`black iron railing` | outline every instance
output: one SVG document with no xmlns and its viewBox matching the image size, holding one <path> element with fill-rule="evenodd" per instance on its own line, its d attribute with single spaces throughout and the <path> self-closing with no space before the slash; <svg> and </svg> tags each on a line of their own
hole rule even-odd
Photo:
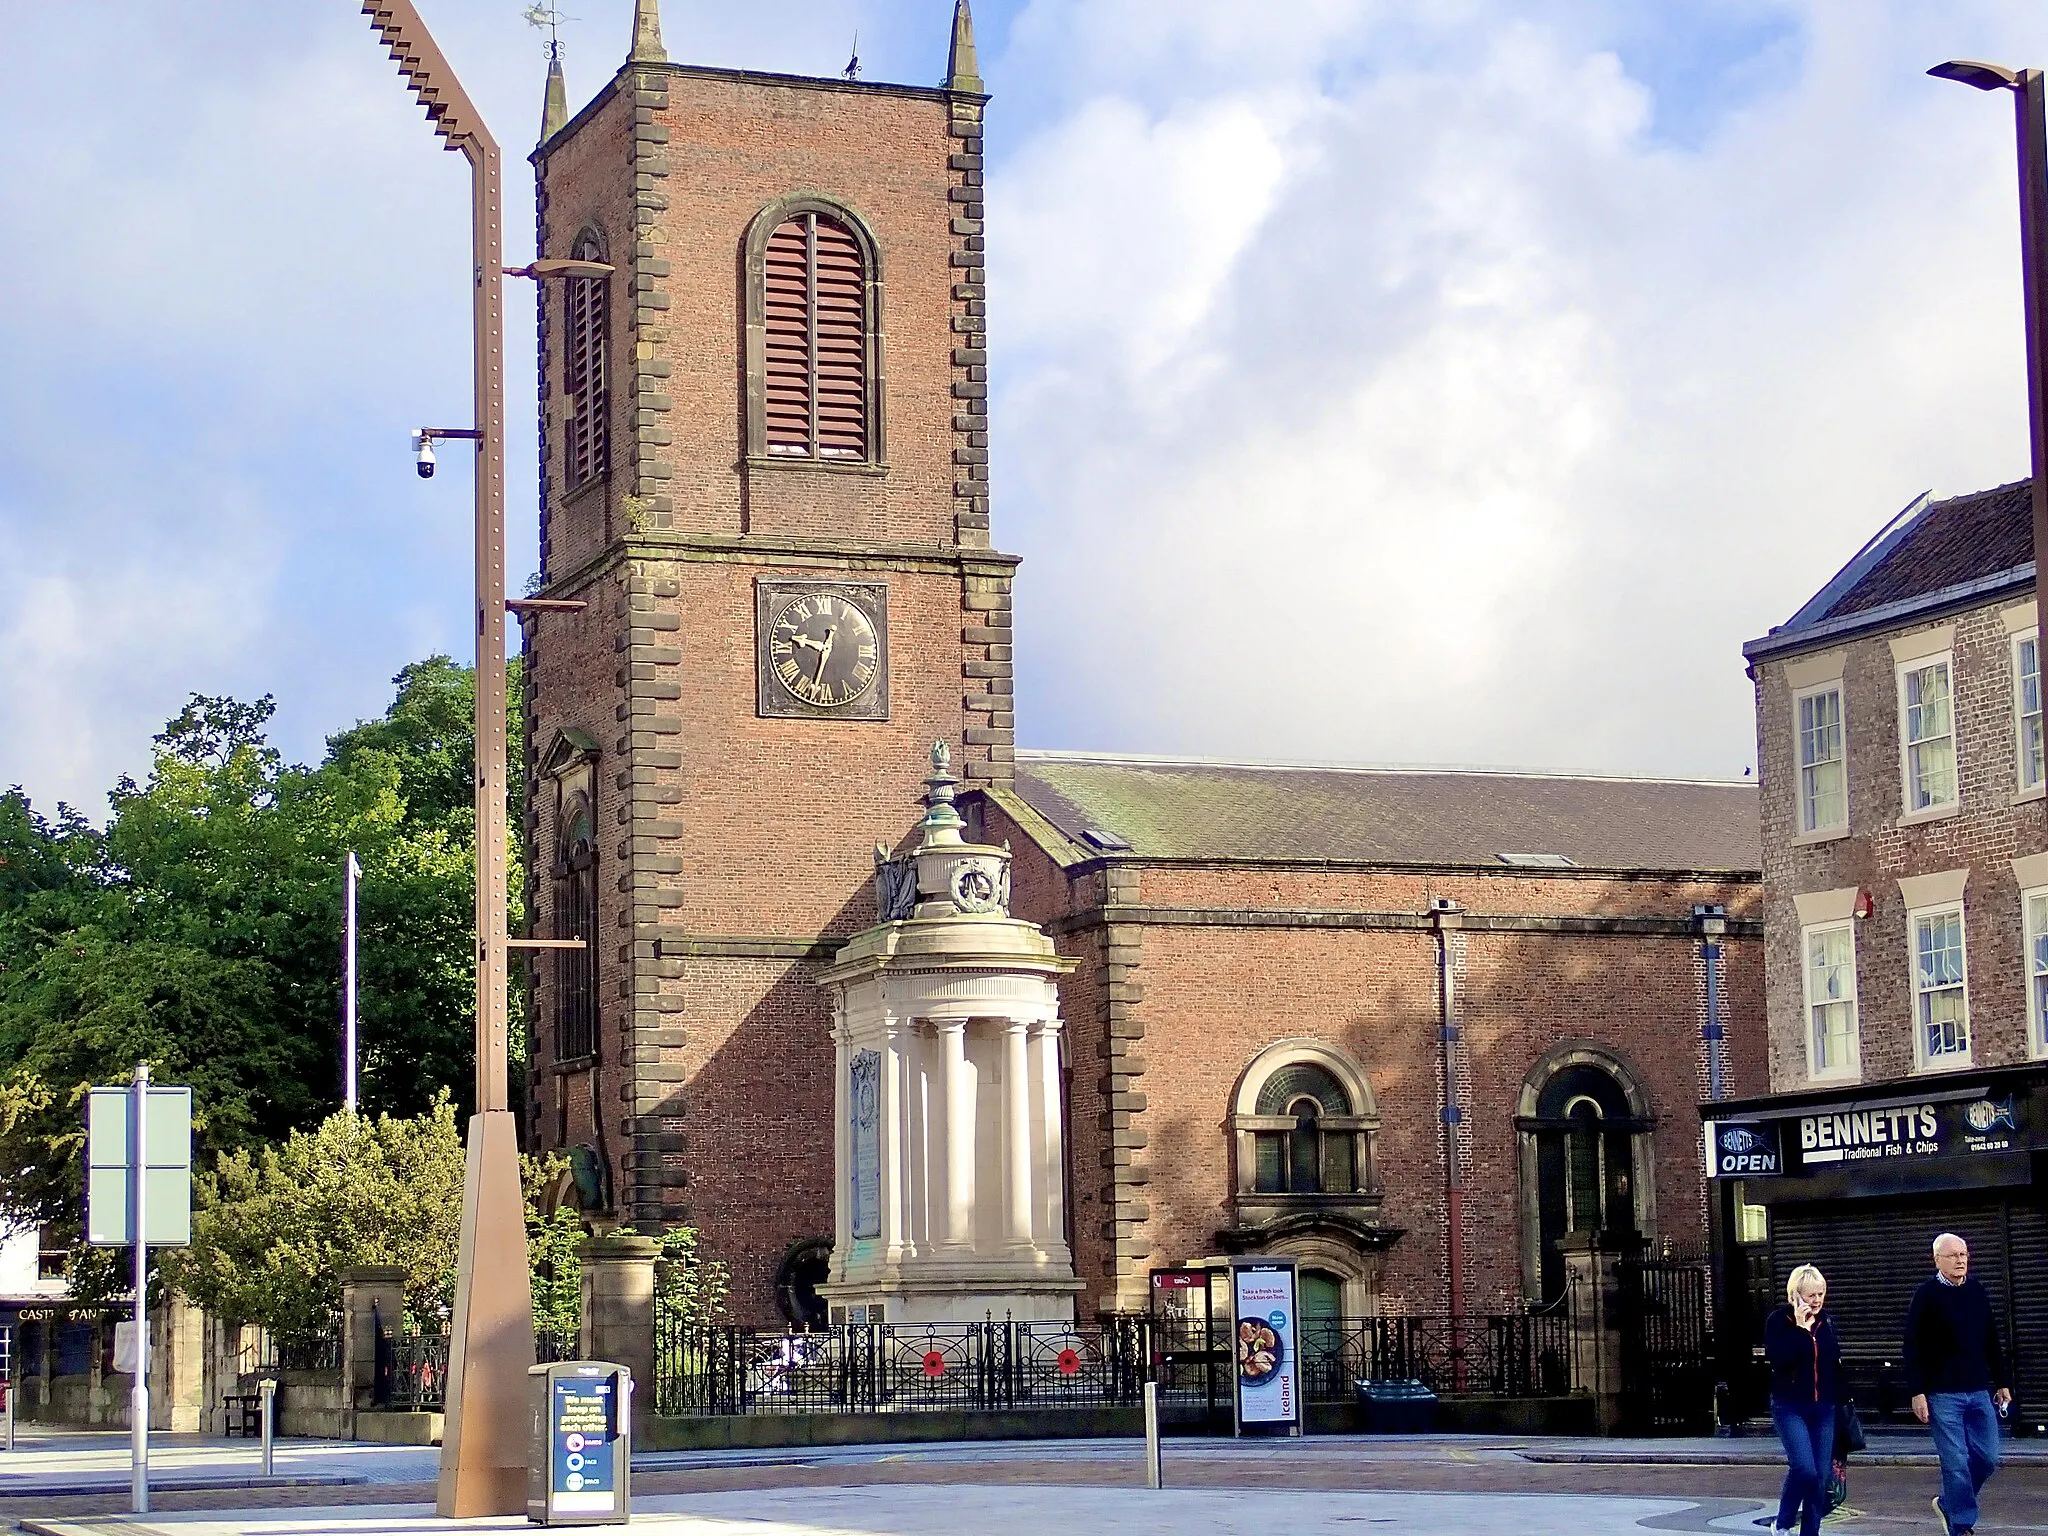
<svg viewBox="0 0 2048 1536">
<path fill-rule="evenodd" d="M 397 1411 L 439 1411 L 445 1407 L 450 1342 L 446 1333 L 407 1333 L 395 1336 L 385 1332 L 378 1338 L 373 1394 L 376 1404 Z"/>
<path fill-rule="evenodd" d="M 1120 1407 L 1138 1403 L 1146 1380 L 1159 1381 L 1163 1406 L 1179 1411 L 1228 1412 L 1233 1355 L 1228 1325 L 1122 1316 L 1087 1324 L 988 1322 L 947 1326 L 846 1325 L 803 1334 L 663 1321 L 657 1325 L 656 1413 L 681 1416 Z M 1352 1401 L 1361 1379 L 1420 1379 L 1441 1395 L 1507 1398 L 1562 1396 L 1574 1391 L 1572 1323 L 1561 1307 L 1550 1313 L 1305 1320 L 1299 1342 L 1304 1397 L 1311 1403 Z"/>
<path fill-rule="evenodd" d="M 340 1325 L 337 1321 L 320 1327 L 302 1330 L 245 1329 L 237 1351 L 237 1371 L 245 1377 L 283 1370 L 340 1370 L 343 1362 L 343 1343 Z"/>
<path fill-rule="evenodd" d="M 339 1371 L 343 1362 L 343 1340 L 338 1326 L 312 1330 L 283 1332 L 272 1335 L 272 1364 L 278 1369 L 308 1371 Z"/>
<path fill-rule="evenodd" d="M 744 1328 L 668 1325 L 657 1336 L 656 1409 L 662 1414 L 851 1413 L 1125 1406 L 1138 1402 L 1145 1377 L 1145 1343 L 1142 1319 L 1115 1319 L 1087 1326 L 993 1322 L 942 1327 L 844 1326 L 809 1333 L 776 1333 Z"/>
<path fill-rule="evenodd" d="M 1423 1315 L 1353 1319 L 1305 1319 L 1301 1327 L 1303 1391 L 1308 1402 L 1350 1401 L 1363 1380 L 1420 1380 L 1440 1396 L 1520 1399 L 1568 1395 L 1573 1389 L 1574 1341 L 1570 1316 L 1561 1308 L 1549 1312 L 1469 1315 Z"/>
<path fill-rule="evenodd" d="M 574 1328 L 560 1330 L 536 1326 L 536 1360 L 542 1364 L 579 1359 L 579 1331 Z"/>
</svg>

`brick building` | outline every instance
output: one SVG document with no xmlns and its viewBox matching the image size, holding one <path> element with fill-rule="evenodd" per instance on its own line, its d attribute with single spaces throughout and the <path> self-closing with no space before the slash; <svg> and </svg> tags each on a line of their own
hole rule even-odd
<svg viewBox="0 0 2048 1536">
<path fill-rule="evenodd" d="M 1974 1266 L 2019 1322 L 2045 1314 L 2048 1230 L 2039 1192 L 2048 1139 L 2048 1029 L 2048 870 L 2030 485 L 2024 482 L 1942 501 L 1919 497 L 1785 624 L 1745 647 L 1756 687 L 1764 856 L 1770 1095 L 1716 1110 L 1716 1117 L 1767 1145 L 1765 1170 L 1742 1180 L 1735 1196 L 1761 1299 L 1779 1293 L 1790 1266 L 1811 1259 L 1844 1271 L 1830 1291 L 1873 1408 L 1898 1394 L 1885 1362 L 1896 1359 L 1906 1297 L 1928 1271 L 1931 1237 L 1952 1228 L 1972 1242 Z M 2048 1331 L 2030 1341 L 2029 1410 L 2048 1423 Z"/>
<path fill-rule="evenodd" d="M 948 82 L 936 89 L 692 67 L 667 61 L 652 0 L 640 0 L 629 61 L 573 120 L 552 78 L 537 168 L 540 252 L 607 261 L 615 275 L 548 285 L 540 327 L 543 598 L 586 606 L 527 612 L 528 908 L 538 933 L 593 941 L 533 964 L 530 1122 L 534 1144 L 571 1152 L 581 1204 L 594 1218 L 652 1226 L 689 1218 L 735 1272 L 735 1309 L 748 1319 L 807 1313 L 833 1214 L 830 1010 L 814 976 L 848 937 L 875 922 L 874 852 L 905 845 L 927 748 L 952 743 L 981 834 L 1016 849 L 1014 911 L 1046 926 L 1081 965 L 1066 983 L 1069 1215 L 1087 1311 L 1140 1304 L 1147 1268 L 1233 1249 L 1297 1253 L 1311 1273 L 1310 1308 L 1443 1310 L 1454 1274 L 1473 1309 L 1555 1292 L 1554 1237 L 1571 1226 L 1625 1227 L 1690 1248 L 1705 1242 L 1694 1105 L 1707 1089 L 1709 991 L 1730 1031 L 1720 1070 L 1734 1088 L 1762 1088 L 1754 792 L 1749 786 L 1494 774 L 1265 770 L 1016 754 L 1010 615 L 1015 560 L 991 547 L 980 89 L 966 0 L 957 5 Z"/>
</svg>

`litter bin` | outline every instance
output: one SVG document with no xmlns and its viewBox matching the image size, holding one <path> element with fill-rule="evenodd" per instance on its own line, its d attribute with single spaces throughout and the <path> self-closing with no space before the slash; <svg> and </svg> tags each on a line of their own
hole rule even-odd
<svg viewBox="0 0 2048 1536">
<path fill-rule="evenodd" d="M 630 1515 L 630 1400 L 632 1381 L 629 1368 L 608 1362 L 568 1361 L 530 1367 L 531 1411 L 527 1518 L 540 1525 L 625 1524 Z"/>
<path fill-rule="evenodd" d="M 1382 1434 L 1425 1434 L 1434 1432 L 1438 1398 L 1420 1379 L 1386 1379 L 1357 1381 L 1357 1398 L 1360 1406 L 1363 1432 Z"/>
</svg>

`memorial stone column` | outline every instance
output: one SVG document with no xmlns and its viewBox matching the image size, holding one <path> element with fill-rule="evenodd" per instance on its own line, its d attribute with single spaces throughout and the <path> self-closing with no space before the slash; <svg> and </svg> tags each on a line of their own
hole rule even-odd
<svg viewBox="0 0 2048 1536">
<path fill-rule="evenodd" d="M 1033 1244 L 1034 1161 L 1031 1116 L 1031 1079 L 1027 1020 L 1014 1019 L 1003 1022 L 1005 1117 L 1005 1240 L 1011 1249 L 1030 1249 Z"/>
<path fill-rule="evenodd" d="M 1057 1019 L 1037 1021 L 1030 1026 L 1030 1042 L 1037 1095 L 1041 1108 L 1037 1132 L 1036 1162 L 1035 1237 L 1038 1248 L 1062 1262 L 1069 1261 L 1065 1232 L 1064 1096 L 1060 1062 L 1061 1025 Z"/>
<path fill-rule="evenodd" d="M 943 1243 L 950 1249 L 972 1248 L 976 1134 L 974 1092 L 968 1075 L 966 1051 L 967 1020 L 953 1019 L 935 1023 L 941 1049 L 941 1085 L 945 1116 L 943 1150 L 945 1174 Z"/>
</svg>

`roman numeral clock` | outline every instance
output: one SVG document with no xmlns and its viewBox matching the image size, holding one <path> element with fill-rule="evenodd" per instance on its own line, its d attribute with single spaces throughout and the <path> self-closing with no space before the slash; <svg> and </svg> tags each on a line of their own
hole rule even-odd
<svg viewBox="0 0 2048 1536">
<path fill-rule="evenodd" d="M 763 717 L 881 720 L 888 719 L 887 588 L 884 583 L 762 580 L 756 583 L 758 710 Z"/>
</svg>

